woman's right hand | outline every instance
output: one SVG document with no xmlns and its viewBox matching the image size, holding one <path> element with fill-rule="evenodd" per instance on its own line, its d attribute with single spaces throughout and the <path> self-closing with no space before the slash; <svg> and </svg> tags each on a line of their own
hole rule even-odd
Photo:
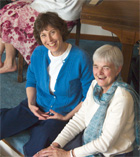
<svg viewBox="0 0 140 157">
<path fill-rule="evenodd" d="M 48 112 L 45 113 L 40 110 L 39 107 L 35 106 L 37 105 L 31 105 L 30 103 L 29 107 L 33 114 L 37 117 L 38 117 L 39 120 L 47 120 L 48 116 L 49 118 Z"/>
</svg>

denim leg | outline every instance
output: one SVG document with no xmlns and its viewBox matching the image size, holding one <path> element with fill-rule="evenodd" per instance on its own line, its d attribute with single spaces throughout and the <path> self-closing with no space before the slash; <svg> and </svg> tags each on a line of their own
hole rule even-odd
<svg viewBox="0 0 140 157">
<path fill-rule="evenodd" d="M 28 103 L 27 99 L 23 101 L 20 104 L 14 108 L 9 109 L 3 108 L 5 109 L 0 109 L 0 139 L 5 139 L 3 138 L 9 137 L 18 133 L 24 130 L 25 130 L 33 125 L 38 122 L 38 118 L 32 113 L 28 107 Z"/>
<path fill-rule="evenodd" d="M 57 136 L 61 131 L 64 127 L 66 125 L 67 121 L 63 121 L 52 119 L 48 119 L 50 120 L 40 121 L 40 123 L 32 128 L 30 134 L 30 139 L 24 146 L 24 153 L 26 157 L 28 157 L 32 156 L 42 149 L 47 147 L 51 145 L 50 144 L 54 141 Z"/>
</svg>

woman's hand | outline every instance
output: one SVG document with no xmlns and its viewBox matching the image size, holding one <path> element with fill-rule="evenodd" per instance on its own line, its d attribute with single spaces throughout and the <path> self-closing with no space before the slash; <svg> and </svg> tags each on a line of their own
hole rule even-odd
<svg viewBox="0 0 140 157">
<path fill-rule="evenodd" d="M 67 121 L 68 120 L 67 117 L 60 114 L 52 110 L 50 110 L 50 113 L 53 114 L 49 116 L 48 119 L 59 119 L 57 120 Z"/>
<path fill-rule="evenodd" d="M 51 146 L 47 148 L 40 151 L 33 156 L 34 157 L 70 157 L 70 151 L 66 151 L 62 149 Z"/>
<path fill-rule="evenodd" d="M 40 110 L 39 107 L 35 106 L 37 105 L 31 105 L 30 103 L 29 107 L 32 112 L 35 116 L 39 118 L 39 120 L 44 120 L 48 119 L 49 115 L 47 114 L 50 112 L 47 112 L 45 113 Z"/>
<path fill-rule="evenodd" d="M 50 146 L 46 148 L 41 150 L 34 155 L 32 156 L 35 157 L 43 157 L 44 156 L 45 157 L 46 156 L 44 152 L 50 149 L 52 149 L 52 147 Z"/>
<path fill-rule="evenodd" d="M 78 111 L 82 104 L 82 102 L 80 102 L 73 110 L 66 115 L 64 116 L 52 110 L 50 110 L 50 113 L 54 114 L 49 116 L 51 117 L 47 118 L 49 119 L 56 119 L 64 121 L 68 121 L 69 119 L 73 117 L 74 114 Z"/>
</svg>

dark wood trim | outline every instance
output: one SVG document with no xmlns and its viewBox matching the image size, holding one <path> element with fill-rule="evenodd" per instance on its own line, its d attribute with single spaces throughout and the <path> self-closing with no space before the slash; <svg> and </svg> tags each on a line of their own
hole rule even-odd
<svg viewBox="0 0 140 157">
<path fill-rule="evenodd" d="M 20 52 L 18 52 L 18 78 L 17 78 L 19 83 L 22 83 L 23 81 L 23 69 L 24 59 L 22 55 L 21 56 Z"/>
<path fill-rule="evenodd" d="M 84 34 L 80 34 L 80 39 L 89 40 L 105 41 L 118 42 L 120 42 L 119 38 L 117 37 L 106 36 L 100 35 L 94 35 Z M 74 33 L 70 33 L 70 39 L 75 39 L 76 38 L 76 34 Z"/>
<path fill-rule="evenodd" d="M 4 139 L 2 141 L 6 144 L 20 156 L 23 157 L 25 156 L 22 154 L 17 150 L 10 144 Z"/>
</svg>

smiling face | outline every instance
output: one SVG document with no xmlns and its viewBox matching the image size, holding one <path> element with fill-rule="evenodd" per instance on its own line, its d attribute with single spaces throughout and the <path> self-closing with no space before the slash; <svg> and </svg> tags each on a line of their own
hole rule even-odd
<svg viewBox="0 0 140 157">
<path fill-rule="evenodd" d="M 94 61 L 93 70 L 94 76 L 99 86 L 101 86 L 103 89 L 103 93 L 106 93 L 109 88 L 110 88 L 112 84 L 115 80 L 116 76 L 118 75 L 121 70 L 121 67 L 120 67 L 117 69 L 113 63 L 109 63 L 105 62 L 102 60 L 100 61 Z"/>
<path fill-rule="evenodd" d="M 57 56 L 61 55 L 64 51 L 65 53 L 66 47 L 66 43 L 64 42 L 63 41 L 61 34 L 59 30 L 54 28 L 49 25 L 48 25 L 45 30 L 43 30 L 40 34 L 40 38 L 42 42 L 43 45 L 51 51 L 52 55 Z"/>
</svg>

